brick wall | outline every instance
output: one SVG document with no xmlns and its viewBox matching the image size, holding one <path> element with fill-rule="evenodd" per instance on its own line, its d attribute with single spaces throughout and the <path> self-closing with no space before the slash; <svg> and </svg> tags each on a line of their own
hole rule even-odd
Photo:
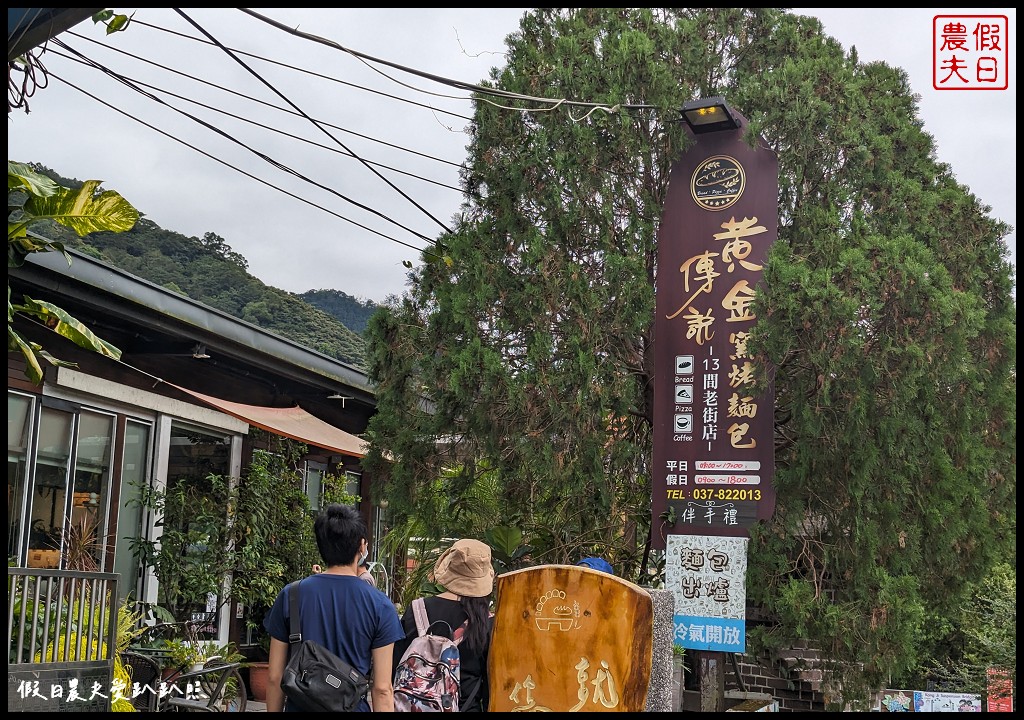
<svg viewBox="0 0 1024 720">
<path fill-rule="evenodd" d="M 762 659 L 742 654 L 737 663 L 743 683 L 738 680 L 731 665 L 727 663 L 726 683 L 727 687 L 741 687 L 749 692 L 770 694 L 778 703 L 780 712 L 826 711 L 825 697 L 821 689 L 821 670 L 812 667 L 817 657 L 817 651 L 796 648 L 791 656 L 775 664 L 766 658 Z"/>
</svg>

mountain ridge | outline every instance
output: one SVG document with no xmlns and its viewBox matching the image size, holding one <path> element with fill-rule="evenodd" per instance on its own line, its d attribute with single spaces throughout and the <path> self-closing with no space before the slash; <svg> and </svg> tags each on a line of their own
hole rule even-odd
<svg viewBox="0 0 1024 720">
<path fill-rule="evenodd" d="M 248 261 L 221 237 L 212 232 L 205 233 L 201 239 L 163 228 L 143 216 L 130 231 L 119 233 L 97 232 L 83 238 L 54 222 L 45 233 L 70 247 L 132 274 L 311 348 L 365 372 L 367 351 L 364 333 L 370 317 L 379 306 L 369 300 L 361 300 L 337 289 L 312 289 L 303 293 L 294 293 L 270 286 L 248 272 Z M 37 163 L 27 165 L 65 187 L 78 188 L 83 181 L 66 178 L 55 171 Z"/>
</svg>

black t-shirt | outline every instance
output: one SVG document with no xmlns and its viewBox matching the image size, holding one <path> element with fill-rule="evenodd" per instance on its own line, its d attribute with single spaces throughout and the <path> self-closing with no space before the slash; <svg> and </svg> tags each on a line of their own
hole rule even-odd
<svg viewBox="0 0 1024 720">
<path fill-rule="evenodd" d="M 487 671 L 487 661 L 493 618 L 488 618 L 487 640 L 484 648 L 475 650 L 468 647 L 465 639 L 459 644 L 460 668 L 460 712 L 482 711 L 486 709 L 488 696 Z M 425 598 L 425 605 L 429 622 L 444 621 L 454 630 L 466 622 L 468 616 L 458 601 L 434 596 Z M 393 671 L 417 634 L 414 612 L 410 604 L 406 609 L 402 619 L 403 628 L 406 632 L 406 637 L 394 644 Z M 465 700 L 473 696 L 471 707 L 465 706 Z M 435 627 L 433 632 L 440 633 L 439 627 Z"/>
</svg>

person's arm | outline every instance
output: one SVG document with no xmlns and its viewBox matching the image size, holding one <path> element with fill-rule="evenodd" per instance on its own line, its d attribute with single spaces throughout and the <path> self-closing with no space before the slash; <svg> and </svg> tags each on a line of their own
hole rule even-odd
<svg viewBox="0 0 1024 720">
<path fill-rule="evenodd" d="M 393 657 L 393 643 L 372 649 L 372 687 L 371 692 L 373 712 L 394 712 L 394 701 L 391 672 Z"/>
<path fill-rule="evenodd" d="M 283 712 L 285 697 L 281 686 L 282 678 L 289 654 L 289 644 L 272 637 L 270 642 L 268 676 L 266 694 L 266 712 Z"/>
</svg>

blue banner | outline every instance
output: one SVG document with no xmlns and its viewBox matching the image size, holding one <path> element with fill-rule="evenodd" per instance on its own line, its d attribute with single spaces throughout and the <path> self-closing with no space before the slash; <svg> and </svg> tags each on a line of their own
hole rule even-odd
<svg viewBox="0 0 1024 720">
<path fill-rule="evenodd" d="M 745 653 L 745 620 L 715 617 L 704 617 L 684 615 L 674 615 L 674 643 L 684 648 L 696 650 Z"/>
</svg>

